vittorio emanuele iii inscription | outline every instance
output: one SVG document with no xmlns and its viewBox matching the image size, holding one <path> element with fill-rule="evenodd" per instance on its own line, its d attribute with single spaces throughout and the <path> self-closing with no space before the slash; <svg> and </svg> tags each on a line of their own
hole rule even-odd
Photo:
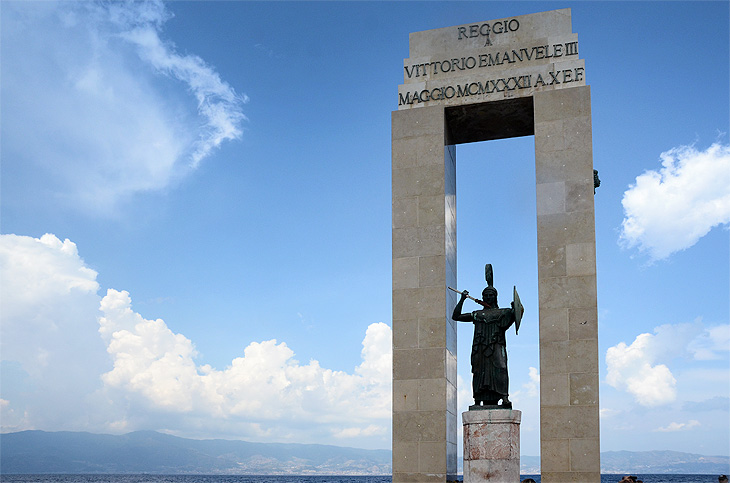
<svg viewBox="0 0 730 483">
<path fill-rule="evenodd" d="M 499 66 L 521 62 L 529 62 L 533 60 L 554 59 L 578 55 L 578 41 L 561 44 L 542 45 L 523 48 L 477 54 L 459 58 L 444 59 L 440 61 L 433 61 L 429 63 L 405 65 L 404 70 L 407 79 L 423 76 L 434 76 L 442 74 L 481 68 Z"/>
<path fill-rule="evenodd" d="M 404 83 L 398 88 L 398 109 L 441 104 L 448 105 L 490 101 L 505 98 L 532 96 L 534 92 L 586 85 L 584 60 L 579 59 L 578 35 L 571 32 L 569 10 L 557 10 L 541 16 L 538 22 L 533 14 L 482 23 L 457 26 L 411 34 L 411 46 L 424 44 L 413 37 L 423 36 L 432 50 L 412 48 L 408 59 L 404 59 Z"/>
</svg>

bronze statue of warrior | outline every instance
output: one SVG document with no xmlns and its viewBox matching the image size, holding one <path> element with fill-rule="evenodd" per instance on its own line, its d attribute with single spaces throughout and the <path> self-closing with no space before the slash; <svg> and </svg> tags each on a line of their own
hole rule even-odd
<svg viewBox="0 0 730 483">
<path fill-rule="evenodd" d="M 514 324 L 517 331 L 524 311 L 515 288 L 511 308 L 499 309 L 497 299 L 497 291 L 493 285 L 493 275 L 491 263 L 485 266 L 485 275 L 487 286 L 482 293 L 482 300 L 478 301 L 484 308 L 468 313 L 462 313 L 463 303 L 469 295 L 467 291 L 461 292 L 461 297 L 454 309 L 452 317 L 455 321 L 474 323 L 474 334 L 471 357 L 473 379 L 472 386 L 475 404 L 468 409 L 493 409 L 500 408 L 511 409 L 512 405 L 508 398 L 509 386 L 505 331 Z"/>
</svg>

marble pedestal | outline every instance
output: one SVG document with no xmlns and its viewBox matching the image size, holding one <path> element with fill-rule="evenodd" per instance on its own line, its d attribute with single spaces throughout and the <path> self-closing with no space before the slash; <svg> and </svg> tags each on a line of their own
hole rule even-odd
<svg viewBox="0 0 730 483">
<path fill-rule="evenodd" d="M 488 409 L 483 410 L 472 410 L 462 413 L 464 440 L 464 483 L 519 483 L 520 471 L 520 433 L 521 411 L 505 409 Z"/>
</svg>

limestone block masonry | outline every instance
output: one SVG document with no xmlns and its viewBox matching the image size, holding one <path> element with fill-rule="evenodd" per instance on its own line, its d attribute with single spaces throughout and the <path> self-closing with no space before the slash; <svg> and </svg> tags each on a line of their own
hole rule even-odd
<svg viewBox="0 0 730 483">
<path fill-rule="evenodd" d="M 446 310 L 455 303 L 444 287 L 455 283 L 455 157 L 453 146 L 445 145 L 445 128 L 443 107 L 437 107 L 393 113 L 392 147 L 393 151 L 393 226 L 392 230 L 393 266 L 393 481 L 440 482 L 456 475 L 457 452 L 456 429 L 456 327 Z"/>
<path fill-rule="evenodd" d="M 462 413 L 463 420 L 464 468 L 463 479 L 464 483 L 520 483 L 520 433 L 521 411 L 515 410 L 498 409 L 496 410 L 473 410 Z"/>
<path fill-rule="evenodd" d="M 393 482 L 443 482 L 455 478 L 457 461 L 456 326 L 450 318 L 457 296 L 446 287 L 456 285 L 456 144 L 534 134 L 535 151 L 541 393 L 540 400 L 541 479 L 545 483 L 600 482 L 598 396 L 597 306 L 590 86 L 586 85 L 585 61 L 579 58 L 578 35 L 572 32 L 570 8 L 553 11 L 480 22 L 410 34 L 409 57 L 403 64 L 404 82 L 397 91 L 398 110 L 392 113 Z"/>
</svg>

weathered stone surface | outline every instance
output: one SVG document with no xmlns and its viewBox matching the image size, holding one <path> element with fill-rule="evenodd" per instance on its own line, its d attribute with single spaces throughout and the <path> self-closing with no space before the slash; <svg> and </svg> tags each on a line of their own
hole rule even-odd
<svg viewBox="0 0 730 483">
<path fill-rule="evenodd" d="M 589 372 L 585 373 L 572 373 L 569 375 L 570 383 L 570 405 L 594 405 L 598 404 L 598 387 L 599 381 L 597 372 Z"/>
<path fill-rule="evenodd" d="M 592 339 L 596 338 L 597 330 L 597 307 L 582 308 L 569 308 L 568 315 L 569 339 L 573 340 L 584 339 Z"/>
<path fill-rule="evenodd" d="M 542 406 L 540 425 L 542 434 L 556 437 L 544 439 L 587 439 L 594 438 L 598 431 L 599 422 L 598 417 L 598 405 L 587 405 L 585 406 Z"/>
<path fill-rule="evenodd" d="M 539 334 L 543 342 L 557 342 L 566 340 L 569 336 L 568 317 L 569 312 L 567 308 L 560 307 L 552 309 L 544 308 L 540 308 L 539 319 Z"/>
<path fill-rule="evenodd" d="M 564 373 L 550 374 L 541 374 L 540 381 L 540 402 L 542 406 L 563 406 L 568 405 L 570 400 L 569 385 L 569 375 Z"/>
<path fill-rule="evenodd" d="M 395 380 L 424 379 L 433 379 L 445 377 L 446 371 L 445 348 L 418 348 L 414 349 L 398 349 L 393 351 L 393 375 Z"/>
<path fill-rule="evenodd" d="M 520 437 L 519 427 L 521 419 L 521 410 L 474 410 L 463 413 L 464 455 L 464 483 L 499 482 L 515 483 L 519 482 Z"/>
<path fill-rule="evenodd" d="M 444 318 L 440 317 L 430 318 L 422 317 L 418 319 L 418 348 L 441 348 L 445 347 L 446 343 L 448 327 L 444 322 Z"/>
<path fill-rule="evenodd" d="M 419 257 L 405 257 L 403 258 L 394 258 L 392 264 L 393 274 L 393 289 L 407 289 L 418 288 L 419 274 Z"/>
<path fill-rule="evenodd" d="M 549 439 L 541 438 L 541 465 L 547 465 L 554 472 L 558 471 L 567 472 L 570 470 L 570 442 L 567 438 L 557 439 Z M 541 470 L 541 476 L 544 477 L 545 472 Z"/>
<path fill-rule="evenodd" d="M 590 472 L 594 473 L 600 471 L 599 448 L 599 440 L 596 438 L 589 438 L 585 439 L 570 439 L 571 470 L 575 472 Z"/>
</svg>

